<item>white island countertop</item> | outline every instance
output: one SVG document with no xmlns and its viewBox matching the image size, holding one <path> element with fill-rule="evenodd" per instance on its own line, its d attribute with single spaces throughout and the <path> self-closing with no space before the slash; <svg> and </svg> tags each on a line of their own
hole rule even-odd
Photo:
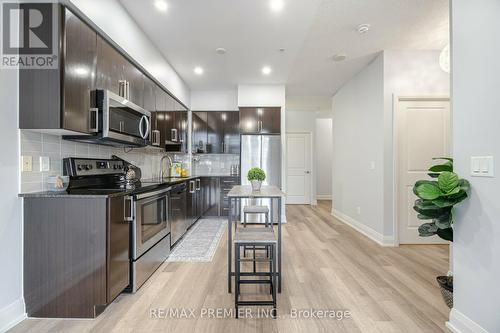
<svg viewBox="0 0 500 333">
<path fill-rule="evenodd" d="M 262 185 L 261 190 L 259 191 L 253 191 L 251 185 L 236 185 L 229 191 L 227 196 L 230 198 L 277 198 L 286 196 L 284 192 L 280 190 L 277 186 L 272 186 Z"/>
</svg>

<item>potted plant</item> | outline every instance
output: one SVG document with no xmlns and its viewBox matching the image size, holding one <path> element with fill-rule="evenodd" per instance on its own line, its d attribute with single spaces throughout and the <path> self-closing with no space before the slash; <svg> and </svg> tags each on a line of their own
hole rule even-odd
<svg viewBox="0 0 500 333">
<path fill-rule="evenodd" d="M 436 158 L 433 160 L 444 160 L 444 164 L 434 165 L 429 170 L 429 176 L 435 180 L 420 180 L 415 183 L 413 191 L 418 198 L 415 202 L 413 209 L 418 213 L 417 218 L 428 221 L 429 222 L 423 223 L 418 229 L 420 237 L 428 237 L 436 235 L 441 238 L 448 241 L 453 241 L 453 208 L 457 204 L 468 198 L 470 187 L 469 182 L 464 179 L 460 179 L 458 175 L 453 172 L 453 159 L 449 158 Z M 438 276 L 437 280 L 440 286 L 443 297 L 447 305 L 451 308 L 453 305 L 453 276 Z"/>
<path fill-rule="evenodd" d="M 251 183 L 253 192 L 254 191 L 260 191 L 262 183 L 266 178 L 266 174 L 265 173 L 261 168 L 256 167 L 249 169 L 247 176 L 248 179 Z"/>
</svg>

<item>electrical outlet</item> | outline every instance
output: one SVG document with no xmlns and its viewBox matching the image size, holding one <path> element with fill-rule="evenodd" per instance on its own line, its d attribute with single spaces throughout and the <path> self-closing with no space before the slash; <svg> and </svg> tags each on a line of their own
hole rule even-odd
<svg viewBox="0 0 500 333">
<path fill-rule="evenodd" d="M 32 170 L 33 161 L 32 160 L 32 156 L 22 156 L 21 159 L 21 168 L 22 172 L 31 172 Z"/>
<path fill-rule="evenodd" d="M 40 172 L 46 172 L 50 171 L 50 158 L 46 156 L 40 156 L 39 161 L 40 168 Z"/>
<path fill-rule="evenodd" d="M 361 208 L 359 205 L 357 208 L 357 214 L 360 215 L 361 215 Z"/>
</svg>

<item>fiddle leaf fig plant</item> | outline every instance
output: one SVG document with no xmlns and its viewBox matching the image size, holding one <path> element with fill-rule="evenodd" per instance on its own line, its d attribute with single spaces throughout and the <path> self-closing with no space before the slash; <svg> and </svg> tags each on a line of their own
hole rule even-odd
<svg viewBox="0 0 500 333">
<path fill-rule="evenodd" d="M 429 176 L 438 180 L 420 180 L 415 183 L 413 191 L 418 198 L 415 202 L 413 209 L 418 213 L 417 217 L 422 220 L 427 220 L 428 222 L 422 224 L 419 228 L 419 236 L 426 237 L 437 235 L 444 240 L 453 241 L 453 231 L 452 226 L 454 221 L 453 216 L 453 207 L 467 198 L 470 190 L 470 185 L 468 181 L 464 179 L 460 179 L 458 175 L 453 172 L 453 159 L 447 158 L 435 158 L 439 160 L 446 160 L 443 164 L 432 166 L 429 170 Z"/>
</svg>

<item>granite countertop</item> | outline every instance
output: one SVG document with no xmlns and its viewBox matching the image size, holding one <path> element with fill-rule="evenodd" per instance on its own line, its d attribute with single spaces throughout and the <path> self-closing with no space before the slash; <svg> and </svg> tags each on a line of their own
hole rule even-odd
<svg viewBox="0 0 500 333">
<path fill-rule="evenodd" d="M 239 177 L 239 176 L 223 174 L 212 174 L 210 175 L 194 175 L 187 177 L 176 178 L 170 177 L 166 177 L 162 179 L 157 178 L 141 180 L 135 188 L 131 189 L 72 189 L 65 191 L 59 192 L 45 191 L 29 193 L 22 193 L 17 196 L 24 198 L 62 198 L 66 197 L 77 198 L 101 198 L 116 197 L 141 193 L 176 184 L 196 178 L 203 177 Z"/>
<path fill-rule="evenodd" d="M 251 185 L 239 185 L 235 186 L 229 191 L 227 196 L 230 198 L 274 198 L 285 197 L 285 193 L 280 190 L 277 186 L 270 186 L 262 185 L 262 186 L 260 191 L 253 191 Z"/>
</svg>

